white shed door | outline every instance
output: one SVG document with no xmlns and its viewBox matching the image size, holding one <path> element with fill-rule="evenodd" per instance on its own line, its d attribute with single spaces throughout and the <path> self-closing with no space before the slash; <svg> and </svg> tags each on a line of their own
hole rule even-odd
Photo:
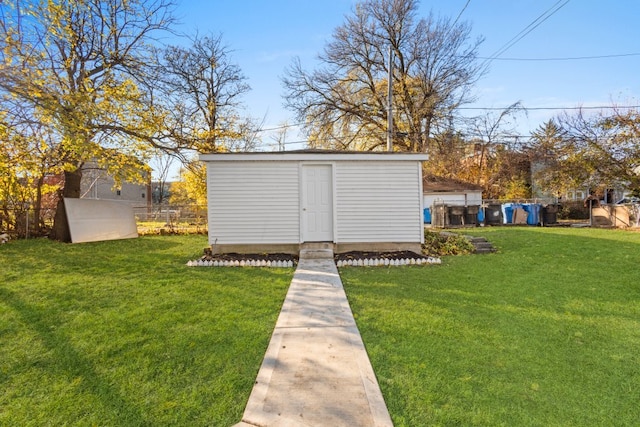
<svg viewBox="0 0 640 427">
<path fill-rule="evenodd" d="M 308 242 L 333 241 L 333 188 L 332 165 L 303 165 L 302 170 L 303 189 L 302 196 L 302 211 L 303 241 Z"/>
</svg>

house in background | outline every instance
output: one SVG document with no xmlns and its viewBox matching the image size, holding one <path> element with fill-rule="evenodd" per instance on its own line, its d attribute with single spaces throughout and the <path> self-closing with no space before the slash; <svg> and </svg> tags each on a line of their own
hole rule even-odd
<svg viewBox="0 0 640 427">
<path fill-rule="evenodd" d="M 92 163 L 86 163 L 83 167 L 83 171 L 81 183 L 81 198 L 115 200 L 123 201 L 131 204 L 136 211 L 151 208 L 152 194 L 150 178 L 146 183 L 142 184 L 126 182 L 122 182 L 119 187 L 115 187 L 115 180 L 103 169 Z"/>
<path fill-rule="evenodd" d="M 264 153 L 227 153 L 201 154 L 199 159 L 205 162 L 207 169 L 208 221 L 209 242 L 214 253 L 237 252 L 243 253 L 278 252 L 297 254 L 304 243 L 323 242 L 332 245 L 335 252 L 397 250 L 408 250 L 419 252 L 424 239 L 422 219 L 422 164 L 428 157 L 423 154 L 372 152 L 336 152 L 320 150 Z"/>
<path fill-rule="evenodd" d="M 478 206 L 482 204 L 482 186 L 453 179 L 431 176 L 424 176 L 423 185 L 424 208 L 429 208 L 435 205 L 474 206 Z"/>
<path fill-rule="evenodd" d="M 477 216 L 482 204 L 482 186 L 457 180 L 430 175 L 423 178 L 423 196 L 424 214 L 423 219 L 425 223 L 441 227 L 457 225 L 472 225 L 478 222 Z"/>
<path fill-rule="evenodd" d="M 595 195 L 602 204 L 614 204 L 623 199 L 631 192 L 628 183 L 620 182 L 600 182 L 596 180 L 589 185 L 588 183 L 567 190 L 562 193 L 552 194 L 543 190 L 536 178 L 545 172 L 546 167 L 544 161 L 536 161 L 531 163 L 531 175 L 532 197 L 535 199 L 542 199 L 551 202 L 558 202 L 562 203 L 569 202 L 584 202 L 590 194 Z M 636 173 L 640 173 L 640 167 L 638 167 Z"/>
</svg>

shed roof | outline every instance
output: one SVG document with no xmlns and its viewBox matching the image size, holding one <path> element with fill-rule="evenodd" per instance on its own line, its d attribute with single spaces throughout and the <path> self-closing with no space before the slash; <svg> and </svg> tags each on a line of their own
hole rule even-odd
<svg viewBox="0 0 640 427">
<path fill-rule="evenodd" d="M 294 161 L 317 160 L 334 161 L 334 160 L 367 161 L 424 161 L 428 160 L 428 155 L 423 153 L 387 152 L 340 151 L 332 150 L 304 149 L 306 150 L 301 150 L 277 152 L 233 152 L 202 154 L 198 155 L 201 161 Z"/>
<path fill-rule="evenodd" d="M 423 192 L 458 192 L 481 191 L 483 190 L 482 186 L 475 184 L 459 180 L 431 175 L 426 175 L 423 179 Z"/>
</svg>

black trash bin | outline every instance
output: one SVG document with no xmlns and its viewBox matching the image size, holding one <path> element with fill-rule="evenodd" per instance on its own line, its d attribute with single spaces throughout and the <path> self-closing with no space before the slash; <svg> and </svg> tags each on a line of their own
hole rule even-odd
<svg viewBox="0 0 640 427">
<path fill-rule="evenodd" d="M 502 205 L 500 204 L 488 204 L 485 209 L 485 225 L 503 225 L 503 220 Z"/>
<path fill-rule="evenodd" d="M 541 210 L 542 222 L 543 225 L 553 224 L 557 224 L 558 205 L 547 205 L 543 206 Z"/>
<path fill-rule="evenodd" d="M 464 225 L 465 217 L 465 206 L 448 206 L 449 222 L 449 226 L 460 226 Z"/>
<path fill-rule="evenodd" d="M 472 205 L 470 206 L 466 206 L 465 217 L 465 225 L 472 226 L 477 226 L 478 222 L 478 215 L 480 207 L 480 206 L 476 205 Z"/>
</svg>

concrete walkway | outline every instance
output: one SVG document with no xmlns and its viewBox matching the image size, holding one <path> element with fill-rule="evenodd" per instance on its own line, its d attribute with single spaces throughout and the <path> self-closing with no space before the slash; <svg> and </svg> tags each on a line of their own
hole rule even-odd
<svg viewBox="0 0 640 427">
<path fill-rule="evenodd" d="M 305 259 L 301 258 L 285 300 L 269 345 L 241 422 L 235 426 L 287 427 L 292 426 L 393 426 L 350 308 L 336 267 L 332 259 Z"/>
</svg>

